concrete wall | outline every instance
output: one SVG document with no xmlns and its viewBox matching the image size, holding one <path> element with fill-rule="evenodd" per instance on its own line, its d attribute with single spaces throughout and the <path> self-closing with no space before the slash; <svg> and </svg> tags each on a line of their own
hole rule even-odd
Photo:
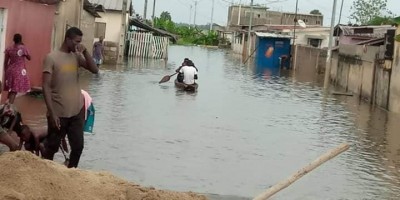
<svg viewBox="0 0 400 200">
<path fill-rule="evenodd" d="M 106 64 L 117 64 L 118 58 L 118 52 L 119 48 L 118 47 L 118 43 L 107 41 L 105 41 L 104 44 L 104 55 L 105 53 L 104 62 Z"/>
<path fill-rule="evenodd" d="M 400 42 L 395 41 L 395 47 L 393 65 L 391 70 L 391 74 L 390 93 L 389 110 L 398 113 L 400 113 Z M 400 34 L 400 27 L 396 30 L 396 35 Z"/>
<path fill-rule="evenodd" d="M 326 63 L 326 61 L 327 51 L 322 49 L 305 46 L 300 45 L 296 45 L 295 49 L 294 60 L 294 65 L 293 67 L 296 72 L 297 75 L 305 76 L 308 75 L 312 77 L 322 72 L 325 67 Z"/>
<path fill-rule="evenodd" d="M 96 18 L 95 22 L 101 22 L 106 23 L 106 32 L 105 39 L 103 40 L 113 42 L 119 44 L 121 28 L 122 21 L 121 20 L 121 12 L 112 11 L 108 11 L 105 13 L 99 13 L 101 17 L 102 18 Z"/>
<path fill-rule="evenodd" d="M 54 26 L 53 31 L 53 46 L 52 44 L 53 49 L 55 49 L 60 48 L 60 47 L 64 40 L 65 34 L 67 27 L 79 27 L 81 19 L 81 10 L 83 10 L 83 5 L 81 0 L 69 0 L 67 1 L 62 1 L 58 4 L 56 14 Z"/>
<path fill-rule="evenodd" d="M 318 25 L 322 26 L 323 24 L 323 16 L 321 15 L 316 15 L 304 14 L 298 13 L 297 15 L 297 19 L 302 20 L 308 25 Z M 296 17 L 295 13 L 283 13 L 282 15 L 281 24 L 286 25 L 293 25 Z"/>
<path fill-rule="evenodd" d="M 88 13 L 87 11 L 83 10 L 82 14 L 80 30 L 81 29 L 83 33 L 82 43 L 87 49 L 89 53 L 92 53 L 93 49 L 93 45 L 95 28 L 95 17 Z"/>
<path fill-rule="evenodd" d="M 386 68 L 378 67 L 380 68 L 376 68 L 375 77 L 375 87 L 373 103 L 383 108 L 388 109 L 389 100 L 389 96 L 390 86 L 389 88 L 390 80 L 390 71 L 386 70 L 384 69 Z"/>
<path fill-rule="evenodd" d="M 390 70 L 391 61 L 386 61 L 382 59 L 385 48 L 384 46 L 378 47 L 373 46 L 341 45 L 340 44 L 339 51 L 332 51 L 332 61 L 330 74 L 331 80 L 334 84 L 341 87 L 347 91 L 352 92 L 359 95 L 359 97 L 383 108 L 388 109 L 388 102 L 392 102 L 392 96 L 389 101 Z M 295 73 L 301 77 L 307 77 L 311 80 L 313 80 L 317 74 L 322 74 L 325 68 L 326 62 L 326 50 L 303 46 L 298 45 L 295 49 L 294 60 Z"/>
<path fill-rule="evenodd" d="M 255 6 L 253 9 L 253 25 L 277 24 L 288 25 L 294 25 L 295 13 L 287 13 L 275 11 L 271 11 L 264 7 L 259 7 Z M 228 14 L 228 26 L 236 25 L 247 26 L 249 25 L 250 15 L 250 6 L 230 6 Z M 311 25 L 318 25 L 323 26 L 323 15 L 316 15 L 304 14 L 298 13 L 298 19 L 304 20 L 306 24 Z"/>
<path fill-rule="evenodd" d="M 363 99 L 370 100 L 372 99 L 373 91 L 375 60 L 380 51 L 380 47 L 369 46 L 367 47 L 352 45 L 340 45 L 339 52 L 339 59 L 337 71 L 337 75 L 336 80 L 338 80 L 339 85 L 343 87 L 347 90 L 355 93 L 360 95 Z"/>
<path fill-rule="evenodd" d="M 249 25 L 250 15 L 250 7 L 248 6 L 232 6 L 229 8 L 228 17 L 228 25 Z M 253 10 L 253 25 L 260 25 L 267 24 L 267 11 L 265 7 L 254 7 Z"/>
<path fill-rule="evenodd" d="M 388 110 L 390 78 L 390 71 L 387 65 L 391 65 L 390 63 L 384 62 L 383 58 L 384 46 L 379 47 L 371 46 L 363 47 L 365 46 L 347 45 L 340 45 L 338 54 L 333 54 L 331 73 L 330 74 L 331 80 L 334 84 L 342 87 L 347 91 L 349 91 L 359 95 L 363 99 L 368 101 L 372 104 L 384 108 Z"/>
</svg>

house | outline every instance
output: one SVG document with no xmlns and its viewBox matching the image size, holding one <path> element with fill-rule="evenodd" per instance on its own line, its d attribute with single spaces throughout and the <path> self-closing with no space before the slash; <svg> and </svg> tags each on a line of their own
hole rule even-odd
<svg viewBox="0 0 400 200">
<path fill-rule="evenodd" d="M 271 33 L 284 35 L 292 37 L 291 44 L 297 45 L 310 46 L 317 48 L 328 48 L 330 29 L 329 27 L 322 27 L 318 25 L 312 25 L 305 27 L 296 26 L 296 28 L 292 25 L 270 25 L 257 25 L 252 27 L 252 32 L 250 40 L 252 44 L 250 52 L 252 52 L 256 46 L 256 36 L 255 32 L 266 33 Z M 247 53 L 247 44 L 248 31 L 239 27 L 235 27 L 231 29 L 234 32 L 231 47 L 234 53 L 241 54 Z M 293 41 L 294 36 L 295 40 Z"/>
<path fill-rule="evenodd" d="M 106 11 L 99 13 L 102 18 L 96 18 L 95 23 L 95 40 L 101 36 L 104 36 L 105 46 L 105 54 L 104 63 L 115 63 L 122 58 L 125 46 L 125 37 L 127 29 L 129 22 L 129 17 L 132 13 L 132 7 L 131 0 L 89 0 L 95 7 L 99 11 Z M 125 9 L 124 2 L 127 3 Z"/>
<path fill-rule="evenodd" d="M 294 27 L 293 25 L 268 25 L 264 26 L 257 26 L 252 29 L 255 31 L 279 33 L 293 36 L 296 39 L 290 43 L 296 45 L 311 46 L 317 48 L 327 48 L 329 43 L 330 27 L 322 27 L 317 25 L 311 25 L 306 27 L 302 27 L 298 26 Z"/>
<path fill-rule="evenodd" d="M 95 21 L 96 27 L 95 38 L 99 38 L 100 36 L 104 36 L 106 41 L 114 42 L 115 43 L 119 43 L 121 34 L 122 15 L 124 14 L 125 24 L 128 24 L 129 17 L 131 14 L 130 12 L 122 14 L 123 0 L 90 0 L 90 2 L 94 4 L 97 10 L 104 10 L 105 12 L 100 13 L 101 18 L 97 18 Z M 128 9 L 130 10 L 133 8 L 130 2 L 132 1 L 128 0 Z"/>
<path fill-rule="evenodd" d="M 233 38 L 233 33 L 232 31 L 228 31 L 226 27 L 224 26 L 219 25 L 215 23 L 214 23 L 212 27 L 212 30 L 216 32 L 218 35 L 219 41 L 220 39 L 219 46 L 222 47 L 227 46 L 229 47 L 231 42 Z"/>
<path fill-rule="evenodd" d="M 323 26 L 323 15 L 318 15 L 299 13 L 295 13 L 274 11 L 270 11 L 268 7 L 262 6 L 253 6 L 253 14 L 252 25 L 280 24 L 281 25 L 293 25 L 296 17 L 304 21 L 308 25 L 314 25 Z M 247 5 L 233 5 L 229 7 L 228 14 L 228 27 L 239 26 L 249 26 L 249 24 L 251 13 L 251 7 Z"/>
<path fill-rule="evenodd" d="M 340 25 L 336 25 L 334 32 L 334 36 L 337 37 L 336 45 L 343 44 L 357 44 L 361 42 L 366 41 L 377 39 L 383 39 L 388 31 L 389 30 L 396 30 L 396 27 L 390 26 L 392 25 L 370 26 L 358 26 Z"/>
<path fill-rule="evenodd" d="M 56 8 L 55 4 L 59 1 L 50 0 L 38 1 L 34 0 L 30 1 L 4 0 L 0 0 L 0 5 L 0 67 L 1 65 L 0 74 L 3 78 L 4 49 L 13 44 L 13 35 L 19 33 L 22 35 L 24 43 L 30 52 L 32 60 L 27 62 L 27 69 L 31 82 L 31 86 L 41 86 L 42 64 L 47 53 L 51 51 L 52 45 L 52 35 Z M 39 2 L 41 2 L 47 3 L 45 4 Z"/>
<path fill-rule="evenodd" d="M 309 46 L 317 48 L 328 48 L 329 44 L 330 27 L 311 27 L 309 28 L 300 29 L 296 30 L 296 38 L 294 44 L 296 45 L 300 45 Z M 293 35 L 293 31 L 291 31 L 291 35 Z"/>
<path fill-rule="evenodd" d="M 301 19 L 307 25 L 307 29 L 312 28 L 322 28 L 323 22 L 323 16 L 310 14 L 270 11 L 268 7 L 262 6 L 253 6 L 253 15 L 251 27 L 252 31 L 248 39 L 248 32 L 250 25 L 251 7 L 246 5 L 234 5 L 229 7 L 228 14 L 228 26 L 227 30 L 232 32 L 231 48 L 235 53 L 242 54 L 245 60 L 256 49 L 256 36 L 254 32 L 266 32 L 287 35 L 295 35 L 295 31 L 299 33 L 294 39 L 295 39 L 295 43 L 304 44 L 319 47 L 324 47 L 326 44 L 326 29 L 315 29 L 313 34 L 300 31 L 298 31 L 306 28 L 294 24 L 295 19 Z M 296 42 L 297 37 L 300 40 Z"/>
</svg>

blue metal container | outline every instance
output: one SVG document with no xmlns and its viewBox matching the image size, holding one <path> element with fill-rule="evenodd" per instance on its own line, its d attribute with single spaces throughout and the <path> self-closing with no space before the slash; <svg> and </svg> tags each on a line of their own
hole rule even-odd
<svg viewBox="0 0 400 200">
<path fill-rule="evenodd" d="M 290 50 L 291 52 L 290 36 L 286 35 L 277 34 L 271 33 L 256 33 L 257 37 L 256 44 L 256 52 L 255 63 L 258 68 L 268 68 L 272 69 L 289 68 L 290 66 Z"/>
</svg>

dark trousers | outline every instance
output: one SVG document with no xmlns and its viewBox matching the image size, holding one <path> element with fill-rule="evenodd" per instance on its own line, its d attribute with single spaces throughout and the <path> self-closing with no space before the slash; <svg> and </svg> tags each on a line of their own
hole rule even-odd
<svg viewBox="0 0 400 200">
<path fill-rule="evenodd" d="M 178 74 L 177 78 L 178 82 L 183 82 L 184 78 L 184 74 L 182 73 L 178 73 Z"/>
<path fill-rule="evenodd" d="M 48 116 L 48 134 L 46 139 L 44 142 L 45 152 L 43 156 L 46 159 L 53 160 L 55 154 L 58 150 L 62 141 L 60 140 L 66 136 L 67 134 L 71 150 L 68 167 L 68 168 L 77 167 L 84 147 L 84 135 L 83 131 L 84 123 L 84 108 L 82 108 L 79 114 L 75 116 L 68 118 L 60 118 L 60 122 L 61 128 L 59 129 L 55 127 L 53 123 L 49 123 L 52 121 Z"/>
</svg>

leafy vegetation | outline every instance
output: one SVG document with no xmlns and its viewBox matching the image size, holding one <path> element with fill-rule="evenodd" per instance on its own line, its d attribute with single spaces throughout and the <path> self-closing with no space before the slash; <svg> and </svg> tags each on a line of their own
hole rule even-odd
<svg viewBox="0 0 400 200">
<path fill-rule="evenodd" d="M 392 12 L 388 9 L 387 8 L 387 0 L 354 0 L 351 9 L 353 12 L 351 15 L 351 19 L 355 20 L 356 23 L 362 25 L 366 25 L 369 23 L 373 23 L 388 20 L 384 18 L 391 18 Z"/>
<path fill-rule="evenodd" d="M 154 19 L 154 26 L 157 28 L 162 29 L 179 36 L 177 43 L 183 45 L 218 45 L 219 41 L 217 33 L 214 31 L 205 31 L 198 27 L 192 27 L 187 24 L 176 24 L 171 20 L 171 16 L 169 12 L 164 11 L 159 15 L 161 16 Z"/>
<path fill-rule="evenodd" d="M 310 14 L 317 15 L 322 15 L 322 14 L 319 10 L 315 9 L 311 11 L 310 10 Z"/>
</svg>

